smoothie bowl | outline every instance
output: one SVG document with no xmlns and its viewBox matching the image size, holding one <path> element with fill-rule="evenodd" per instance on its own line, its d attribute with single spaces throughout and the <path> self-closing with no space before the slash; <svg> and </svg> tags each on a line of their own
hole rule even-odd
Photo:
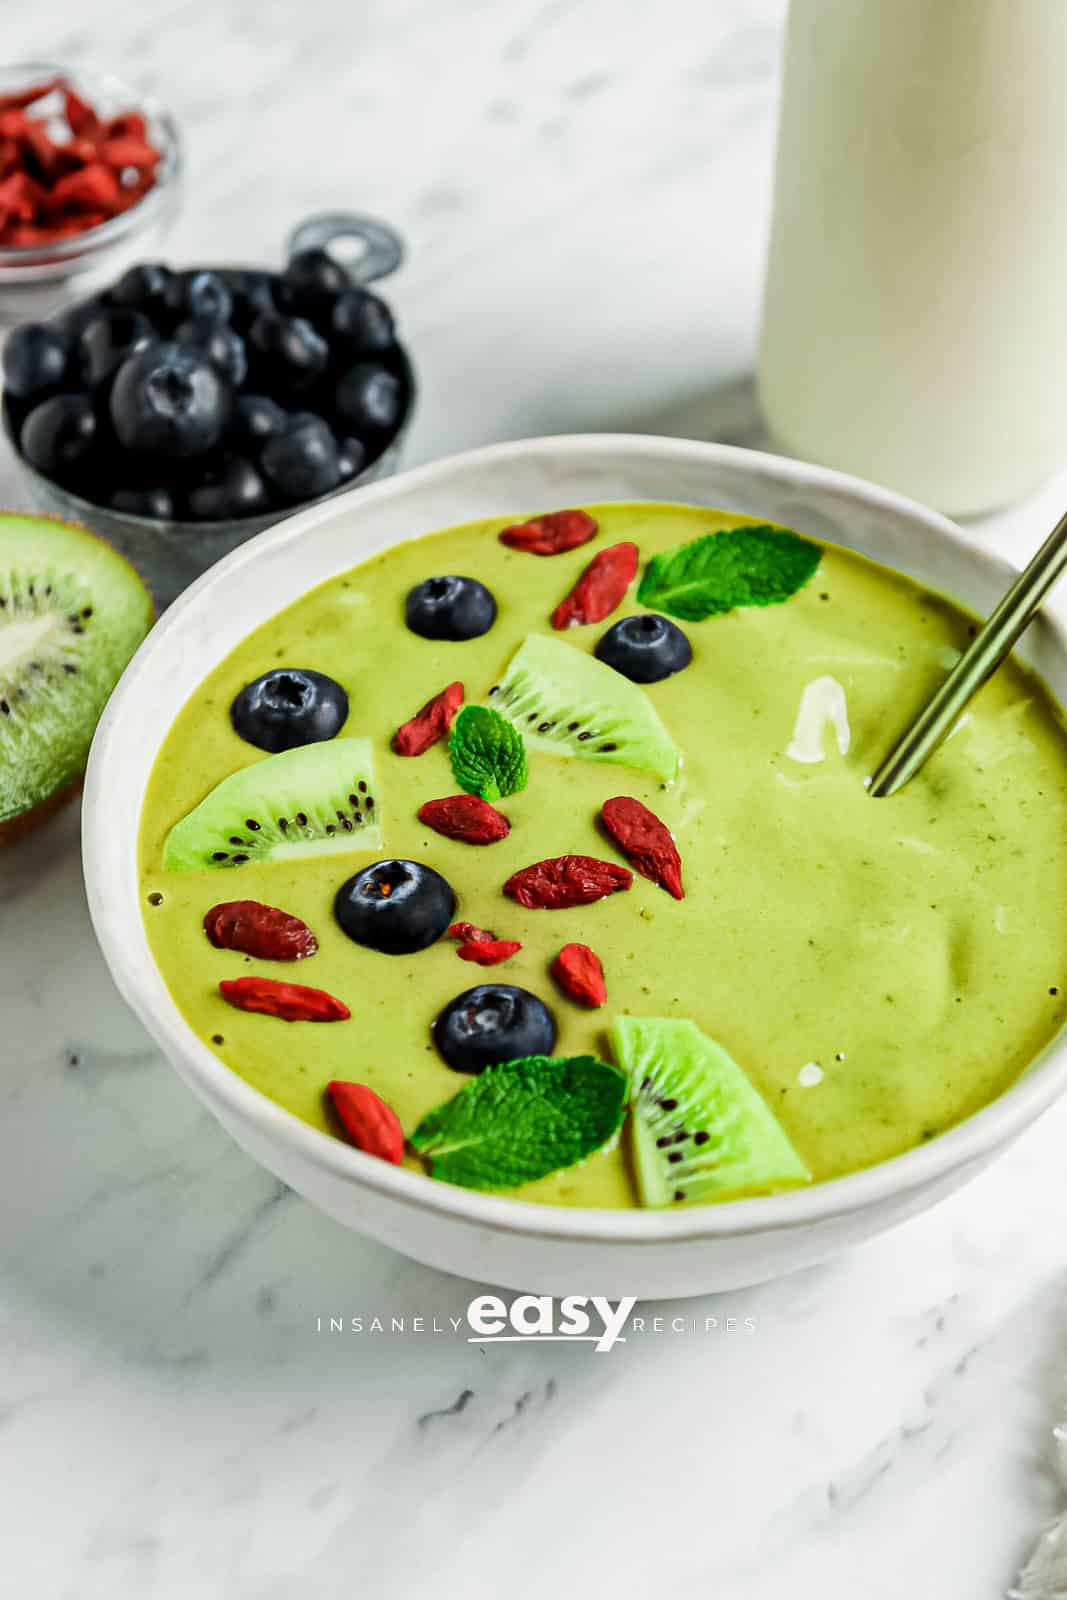
<svg viewBox="0 0 1067 1600">
<path fill-rule="evenodd" d="M 1067 693 L 1067 637 L 1045 617 L 924 773 L 894 800 L 871 801 L 863 783 L 1005 586 L 1008 570 L 944 520 L 884 491 L 822 470 L 711 444 L 595 437 L 493 446 L 313 508 L 255 540 L 201 580 L 153 632 L 118 688 L 94 744 L 85 797 L 85 869 L 94 923 L 118 985 L 182 1075 L 247 1151 L 337 1219 L 449 1272 L 542 1291 L 678 1296 L 754 1282 L 811 1262 L 923 1208 L 973 1173 L 1059 1094 L 1067 1066 L 1058 1038 L 1067 988 L 1067 733 L 1055 697 Z"/>
</svg>

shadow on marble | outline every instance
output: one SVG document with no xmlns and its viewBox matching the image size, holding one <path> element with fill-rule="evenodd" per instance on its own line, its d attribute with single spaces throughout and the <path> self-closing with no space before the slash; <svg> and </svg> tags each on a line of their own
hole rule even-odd
<svg viewBox="0 0 1067 1600">
<path fill-rule="evenodd" d="M 774 449 L 760 412 L 755 379 L 750 375 L 742 375 L 711 388 L 686 391 L 664 404 L 646 409 L 625 410 L 602 425 L 612 431 L 632 432 L 716 442 L 762 450 Z"/>
</svg>

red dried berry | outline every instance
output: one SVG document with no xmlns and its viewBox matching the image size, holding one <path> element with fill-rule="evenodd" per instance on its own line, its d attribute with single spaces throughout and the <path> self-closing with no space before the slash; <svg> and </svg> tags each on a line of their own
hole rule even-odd
<svg viewBox="0 0 1067 1600">
<path fill-rule="evenodd" d="M 468 921 L 459 921 L 449 926 L 446 936 L 455 939 L 462 943 L 494 942 L 496 937 L 492 931 L 480 929 Z"/>
<path fill-rule="evenodd" d="M 608 833 L 640 874 L 662 887 L 676 899 L 681 900 L 685 897 L 681 874 L 681 859 L 673 838 L 666 826 L 649 809 L 636 799 L 621 796 L 606 800 L 601 811 L 601 819 Z"/>
<path fill-rule="evenodd" d="M 295 961 L 314 955 L 318 949 L 318 942 L 314 933 L 301 919 L 278 908 L 250 900 L 219 903 L 209 910 L 203 919 L 205 932 L 213 947 L 237 951 L 264 960 Z"/>
<path fill-rule="evenodd" d="M 593 950 L 582 943 L 570 943 L 561 949 L 551 966 L 551 974 L 565 994 L 577 1003 L 594 1009 L 606 1004 L 607 993 L 602 964 Z"/>
<path fill-rule="evenodd" d="M 131 136 L 116 136 L 102 140 L 96 148 L 99 158 L 115 169 L 133 168 L 139 170 L 149 170 L 159 163 L 160 153 L 145 140 Z"/>
<path fill-rule="evenodd" d="M 64 91 L 66 121 L 74 135 L 91 137 L 98 132 L 100 125 L 98 117 L 94 109 L 69 86 Z"/>
<path fill-rule="evenodd" d="M 100 161 L 94 161 L 60 178 L 48 192 L 45 207 L 49 215 L 71 207 L 110 210 L 120 197 L 120 185 L 112 169 Z"/>
<path fill-rule="evenodd" d="M 46 130 L 39 122 L 28 121 L 23 137 L 24 156 L 28 168 L 32 168 L 35 176 L 45 182 L 51 182 L 65 167 L 64 150 L 51 139 Z"/>
<path fill-rule="evenodd" d="M 292 1021 L 328 1022 L 348 1019 L 351 1014 L 348 1007 L 334 996 L 322 990 L 272 979 L 249 976 L 220 982 L 219 992 L 223 999 L 236 1008 Z"/>
<path fill-rule="evenodd" d="M 636 575 L 639 557 L 638 547 L 634 543 L 624 542 L 599 552 L 586 568 L 570 592 L 554 611 L 551 619 L 553 627 L 558 630 L 601 621 L 617 608 Z"/>
<path fill-rule="evenodd" d="M 494 966 L 510 959 L 522 949 L 522 942 L 510 940 L 477 940 L 459 945 L 456 952 L 461 959 L 483 966 Z"/>
<path fill-rule="evenodd" d="M 161 154 L 147 137 L 145 118 L 131 110 L 102 123 L 93 107 L 61 80 L 53 80 L 0 96 L 0 179 L 21 181 L 0 193 L 0 245 L 35 246 L 80 234 L 137 203 L 154 183 Z M 62 87 L 68 136 L 56 135 L 56 118 L 37 108 L 34 102 Z"/>
<path fill-rule="evenodd" d="M 570 509 L 547 514 L 520 524 L 509 525 L 498 536 L 501 543 L 512 548 L 543 556 L 558 554 L 583 545 L 593 538 L 598 531 L 598 523 L 586 511 Z"/>
<path fill-rule="evenodd" d="M 17 169 L 0 183 L 0 222 L 5 224 L 15 222 L 29 222 L 38 214 L 44 191 L 24 172 Z"/>
<path fill-rule="evenodd" d="M 0 111 L 0 136 L 20 141 L 24 138 L 29 123 L 29 119 L 21 108 L 14 107 Z"/>
<path fill-rule="evenodd" d="M 503 886 L 503 892 L 525 907 L 531 909 L 558 909 L 590 904 L 608 895 L 630 889 L 632 882 L 632 873 L 612 863 L 582 855 L 567 855 L 537 862 L 513 874 Z"/>
<path fill-rule="evenodd" d="M 426 802 L 419 808 L 418 817 L 425 824 L 444 837 L 476 845 L 483 845 L 501 840 L 510 832 L 510 822 L 489 803 L 474 795 L 460 794 Z"/>
<path fill-rule="evenodd" d="M 404 1136 L 400 1122 L 392 1108 L 366 1085 L 335 1080 L 329 1083 L 326 1091 L 333 1108 L 349 1140 L 362 1151 L 394 1164 L 401 1164 L 404 1151 Z"/>
<path fill-rule="evenodd" d="M 434 744 L 447 735 L 464 698 L 464 684 L 458 680 L 432 698 L 408 721 L 397 730 L 392 743 L 393 752 L 401 756 L 412 757 L 421 755 Z"/>
<path fill-rule="evenodd" d="M 101 136 L 106 139 L 126 137 L 131 137 L 141 140 L 147 140 L 147 125 L 145 117 L 137 111 L 126 111 L 116 115 L 103 124 L 100 131 Z"/>
</svg>

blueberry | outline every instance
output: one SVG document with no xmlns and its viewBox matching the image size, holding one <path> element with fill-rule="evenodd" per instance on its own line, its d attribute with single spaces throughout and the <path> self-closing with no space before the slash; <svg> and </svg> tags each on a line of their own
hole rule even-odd
<svg viewBox="0 0 1067 1600">
<path fill-rule="evenodd" d="M 247 742 L 272 753 L 331 739 L 338 733 L 348 716 L 348 697 L 341 685 L 326 675 L 308 669 L 278 668 L 259 677 L 242 689 L 231 704 L 231 721 L 236 733 Z"/>
<path fill-rule="evenodd" d="M 334 398 L 335 410 L 346 426 L 359 435 L 390 435 L 396 431 L 403 412 L 403 389 L 400 380 L 384 367 L 373 363 L 356 363 L 343 375 L 336 386 Z"/>
<path fill-rule="evenodd" d="M 27 323 L 14 328 L 3 346 L 3 379 L 5 391 L 17 400 L 29 400 L 55 393 L 60 387 L 67 368 L 68 352 L 66 341 L 55 328 L 43 324 Z"/>
<path fill-rule="evenodd" d="M 309 249 L 297 253 L 291 257 L 282 277 L 281 289 L 287 304 L 310 309 L 350 288 L 351 279 L 346 271 L 323 249 Z"/>
<path fill-rule="evenodd" d="M 236 436 L 243 442 L 258 449 L 269 439 L 283 432 L 289 424 L 289 414 L 280 406 L 268 397 L 260 395 L 242 395 L 237 398 L 234 427 Z"/>
<path fill-rule="evenodd" d="M 20 448 L 27 461 L 45 475 L 62 483 L 76 479 L 86 464 L 97 438 L 97 418 L 91 400 L 85 395 L 62 394 L 44 401 L 30 412 L 23 425 L 20 438 Z"/>
<path fill-rule="evenodd" d="M 332 341 L 351 354 L 371 355 L 383 352 L 391 347 L 395 340 L 395 326 L 393 317 L 387 304 L 368 290 L 351 288 L 337 298 L 332 309 L 330 328 Z"/>
<path fill-rule="evenodd" d="M 191 318 L 180 324 L 174 332 L 175 342 L 190 345 L 203 352 L 237 389 L 244 382 L 248 368 L 247 356 L 244 342 L 236 332 L 226 324 L 206 319 Z"/>
<path fill-rule="evenodd" d="M 261 514 L 269 508 L 270 501 L 263 479 L 251 462 L 239 455 L 228 455 L 212 465 L 201 481 L 190 490 L 186 498 L 186 508 L 191 518 L 200 521 L 234 520 Z"/>
<path fill-rule="evenodd" d="M 220 275 L 212 271 L 197 271 L 188 278 L 185 294 L 185 306 L 189 317 L 218 322 L 228 322 L 233 310 L 233 297 L 230 290 Z"/>
<path fill-rule="evenodd" d="M 261 452 L 260 460 L 263 471 L 280 497 L 290 503 L 311 499 L 335 489 L 341 480 L 336 442 L 326 423 L 319 418 L 307 413 L 300 413 L 283 432 L 268 439 Z"/>
<path fill-rule="evenodd" d="M 265 272 L 236 270 L 225 273 L 225 280 L 233 296 L 232 322 L 241 330 L 245 330 L 258 315 L 265 313 L 273 313 L 276 309 L 271 275 Z"/>
<path fill-rule="evenodd" d="M 174 275 L 165 265 L 147 263 L 129 267 L 106 294 L 107 302 L 114 306 L 143 311 L 149 317 L 159 316 L 165 309 L 168 294 Z"/>
<path fill-rule="evenodd" d="M 329 356 L 328 345 L 308 321 L 300 317 L 288 317 L 275 313 L 264 313 L 256 318 L 248 331 L 248 341 L 257 369 L 269 382 L 269 386 L 296 389 L 304 388 L 313 383 L 326 367 Z"/>
<path fill-rule="evenodd" d="M 169 342 L 158 342 L 128 358 L 118 370 L 110 397 L 110 415 L 121 447 L 139 454 L 152 454 L 175 459 L 185 459 L 205 453 L 219 441 L 232 415 L 233 397 L 231 386 L 207 357 L 189 348 Z"/>
<path fill-rule="evenodd" d="M 533 1055 L 550 1055 L 555 1045 L 557 1029 L 552 1014 L 537 996 L 519 987 L 501 984 L 485 984 L 466 990 L 450 1002 L 433 1023 L 432 1032 L 435 1045 L 449 1066 L 457 1071 L 476 1074 L 493 1065 Z"/>
<path fill-rule="evenodd" d="M 484 635 L 493 626 L 497 613 L 496 601 L 490 591 L 477 580 L 469 577 L 448 575 L 430 578 L 410 589 L 405 602 L 405 621 L 411 631 L 425 638 L 439 640 L 464 640 Z"/>
<path fill-rule="evenodd" d="M 148 347 L 157 337 L 155 328 L 144 314 L 136 310 L 121 308 L 103 312 L 87 324 L 79 337 L 75 351 L 75 360 L 83 382 L 89 388 L 95 388 L 110 381 L 124 361 L 133 354 Z"/>
<path fill-rule="evenodd" d="M 383 860 L 363 869 L 343 884 L 335 896 L 334 915 L 342 931 L 353 941 L 386 954 L 401 955 L 420 951 L 435 942 L 451 923 L 455 909 L 455 895 L 449 883 L 431 867 L 409 860 Z"/>
<path fill-rule="evenodd" d="M 337 456 L 341 482 L 348 482 L 359 475 L 365 463 L 366 457 L 366 448 L 360 440 L 352 437 L 344 437 L 337 441 Z"/>
<path fill-rule="evenodd" d="M 84 329 L 96 316 L 110 308 L 109 303 L 103 296 L 92 296 L 75 303 L 50 319 L 49 325 L 71 344 L 77 340 Z"/>
<path fill-rule="evenodd" d="M 118 512 L 156 520 L 171 521 L 174 517 L 174 501 L 170 490 L 162 485 L 143 488 L 136 487 L 115 489 L 110 496 L 109 505 Z"/>
<path fill-rule="evenodd" d="M 626 617 L 611 627 L 601 638 L 595 648 L 596 657 L 632 681 L 640 683 L 656 682 L 682 670 L 692 661 L 692 649 L 686 634 L 666 617 L 650 613 Z"/>
</svg>

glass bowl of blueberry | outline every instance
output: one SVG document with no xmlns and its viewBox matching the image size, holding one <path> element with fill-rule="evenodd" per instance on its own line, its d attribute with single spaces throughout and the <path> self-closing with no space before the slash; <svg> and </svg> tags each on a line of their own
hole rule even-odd
<svg viewBox="0 0 1067 1600">
<path fill-rule="evenodd" d="M 395 471 L 415 400 L 415 376 L 385 301 L 367 286 L 397 268 L 404 254 L 398 235 L 379 222 L 345 213 L 310 218 L 291 234 L 287 264 L 279 274 L 248 267 L 173 269 L 154 263 L 135 264 L 106 289 L 39 323 L 22 323 L 10 333 L 3 349 L 2 421 L 34 498 L 43 509 L 83 522 L 119 549 L 147 581 L 160 609 L 221 556 L 298 508 Z"/>
</svg>

